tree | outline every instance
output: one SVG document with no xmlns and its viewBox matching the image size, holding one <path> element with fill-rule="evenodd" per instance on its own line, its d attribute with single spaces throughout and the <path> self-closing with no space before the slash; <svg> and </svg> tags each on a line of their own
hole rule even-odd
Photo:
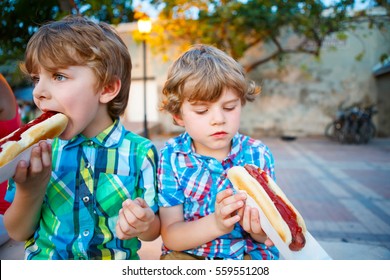
<svg viewBox="0 0 390 280">
<path fill-rule="evenodd" d="M 244 53 L 253 46 L 265 43 L 272 48 L 266 55 L 243 66 L 248 73 L 258 66 L 271 60 L 280 60 L 287 55 L 293 53 L 305 53 L 319 57 L 325 39 L 330 35 L 337 33 L 340 39 L 346 39 L 344 32 L 354 27 L 353 23 L 364 20 L 370 21 L 372 25 L 380 28 L 383 19 L 389 20 L 389 16 L 369 16 L 363 12 L 352 14 L 352 9 L 357 1 L 347 0 L 334 1 L 332 5 L 326 6 L 323 1 L 315 0 L 304 1 L 280 0 L 250 0 L 246 1 L 232 0 L 191 1 L 171 0 L 152 0 L 151 3 L 157 7 L 162 7 L 155 28 L 156 34 L 150 42 L 158 52 L 165 52 L 172 49 L 172 45 L 178 45 L 178 51 L 182 51 L 192 44 L 199 43 L 211 44 L 227 52 L 236 59 L 243 57 Z M 295 37 L 297 43 L 293 46 L 285 43 L 290 37 Z M 389 7 L 388 1 L 376 1 L 378 5 Z"/>
<path fill-rule="evenodd" d="M 116 24 L 123 22 L 130 22 L 134 20 L 134 11 L 132 5 L 132 0 L 5 0 L 0 2 L 0 63 L 1 67 L 0 71 L 7 76 L 7 80 L 12 80 L 13 85 L 24 83 L 18 70 L 18 61 L 22 60 L 25 48 L 29 39 L 39 26 L 46 22 L 59 19 L 70 14 L 79 14 L 96 19 L 96 20 Z"/>
</svg>

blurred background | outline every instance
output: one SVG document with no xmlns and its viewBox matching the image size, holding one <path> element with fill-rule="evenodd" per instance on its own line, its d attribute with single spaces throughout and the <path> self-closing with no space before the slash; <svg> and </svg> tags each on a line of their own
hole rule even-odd
<svg viewBox="0 0 390 280">
<path fill-rule="evenodd" d="M 181 128 L 173 125 L 170 116 L 158 110 L 168 67 L 177 56 L 191 45 L 198 43 L 211 44 L 225 51 L 242 64 L 249 78 L 262 87 L 262 95 L 243 109 L 241 132 L 263 140 L 271 149 L 275 157 L 278 181 L 307 222 L 308 229 L 334 259 L 390 259 L 390 39 L 390 1 L 311 0 L 307 1 L 293 1 L 277 0 L 206 1 L 157 0 L 145 1 L 102 0 L 1 0 L 0 5 L 0 71 L 11 85 L 18 102 L 23 122 L 27 122 L 40 114 L 33 102 L 31 82 L 19 70 L 28 40 L 40 25 L 48 21 L 57 20 L 68 14 L 80 14 L 98 21 L 108 22 L 114 26 L 128 47 L 133 62 L 132 81 L 128 106 L 122 120 L 128 129 L 151 138 L 159 149 L 170 136 L 181 132 Z M 0 259 L 23 259 L 23 243 L 11 241 L 0 247 Z M 145 259 L 158 259 L 160 252 L 161 238 L 150 244 L 144 243 L 139 255 Z"/>
</svg>

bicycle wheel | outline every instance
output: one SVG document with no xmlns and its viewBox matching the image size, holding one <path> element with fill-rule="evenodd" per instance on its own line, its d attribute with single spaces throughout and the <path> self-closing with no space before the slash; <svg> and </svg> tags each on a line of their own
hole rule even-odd
<svg viewBox="0 0 390 280">
<path fill-rule="evenodd" d="M 376 129 L 375 125 L 371 122 L 364 122 L 361 127 L 360 132 L 359 130 L 360 138 L 360 143 L 362 143 L 366 144 L 374 137 L 376 133 Z"/>
<path fill-rule="evenodd" d="M 348 143 L 350 140 L 350 126 L 349 122 L 345 122 L 341 128 L 340 127 L 340 131 L 337 136 L 338 137 L 338 141 L 342 144 Z"/>
<path fill-rule="evenodd" d="M 350 129 L 350 142 L 353 143 L 357 144 L 362 143 L 361 136 L 361 134 L 359 130 L 359 126 L 357 121 L 354 121 L 351 126 Z"/>
<path fill-rule="evenodd" d="M 325 127 L 325 135 L 328 139 L 333 140 L 338 140 L 338 135 L 340 131 L 339 128 L 340 125 L 339 124 L 337 121 L 334 121 L 330 123 Z"/>
</svg>

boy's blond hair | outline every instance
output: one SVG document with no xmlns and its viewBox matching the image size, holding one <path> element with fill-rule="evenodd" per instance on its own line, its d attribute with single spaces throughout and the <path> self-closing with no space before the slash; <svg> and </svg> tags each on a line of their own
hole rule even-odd
<svg viewBox="0 0 390 280">
<path fill-rule="evenodd" d="M 253 101 L 256 96 L 260 93 L 260 87 L 257 87 L 253 81 L 248 81 L 245 76 L 242 66 L 232 58 L 224 52 L 214 47 L 200 44 L 193 46 L 176 60 L 169 69 L 168 76 L 163 89 L 164 98 L 160 109 L 167 111 L 173 115 L 180 115 L 180 111 L 182 103 L 187 98 L 189 102 L 202 101 L 214 102 L 218 100 L 223 92 L 223 90 L 227 88 L 235 90 L 241 100 L 242 105 L 245 105 L 246 101 Z"/>
<path fill-rule="evenodd" d="M 124 111 L 127 105 L 131 81 L 131 73 L 132 65 L 130 55 L 126 46 L 113 27 L 108 24 L 103 22 L 97 23 L 80 16 L 67 16 L 61 20 L 43 25 L 32 37 L 28 43 L 25 55 L 25 62 L 21 66 L 23 71 L 27 74 L 38 73 L 39 65 L 48 71 L 53 72 L 61 68 L 66 68 L 70 66 L 88 66 L 94 73 L 98 82 L 96 89 L 102 88 L 118 77 L 121 81 L 121 88 L 118 94 L 108 105 L 108 111 L 110 116 L 114 119 L 119 117 Z"/>
</svg>

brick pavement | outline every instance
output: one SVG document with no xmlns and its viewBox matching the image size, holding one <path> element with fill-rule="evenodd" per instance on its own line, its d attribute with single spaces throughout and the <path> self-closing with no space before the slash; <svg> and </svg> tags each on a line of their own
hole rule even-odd
<svg viewBox="0 0 390 280">
<path fill-rule="evenodd" d="M 323 138 L 305 138 L 289 142 L 278 139 L 264 139 L 265 143 L 270 147 L 275 156 L 277 181 L 305 219 L 309 230 L 317 240 L 348 243 L 379 246 L 390 249 L 390 139 L 375 139 L 367 145 L 342 145 Z"/>
</svg>

